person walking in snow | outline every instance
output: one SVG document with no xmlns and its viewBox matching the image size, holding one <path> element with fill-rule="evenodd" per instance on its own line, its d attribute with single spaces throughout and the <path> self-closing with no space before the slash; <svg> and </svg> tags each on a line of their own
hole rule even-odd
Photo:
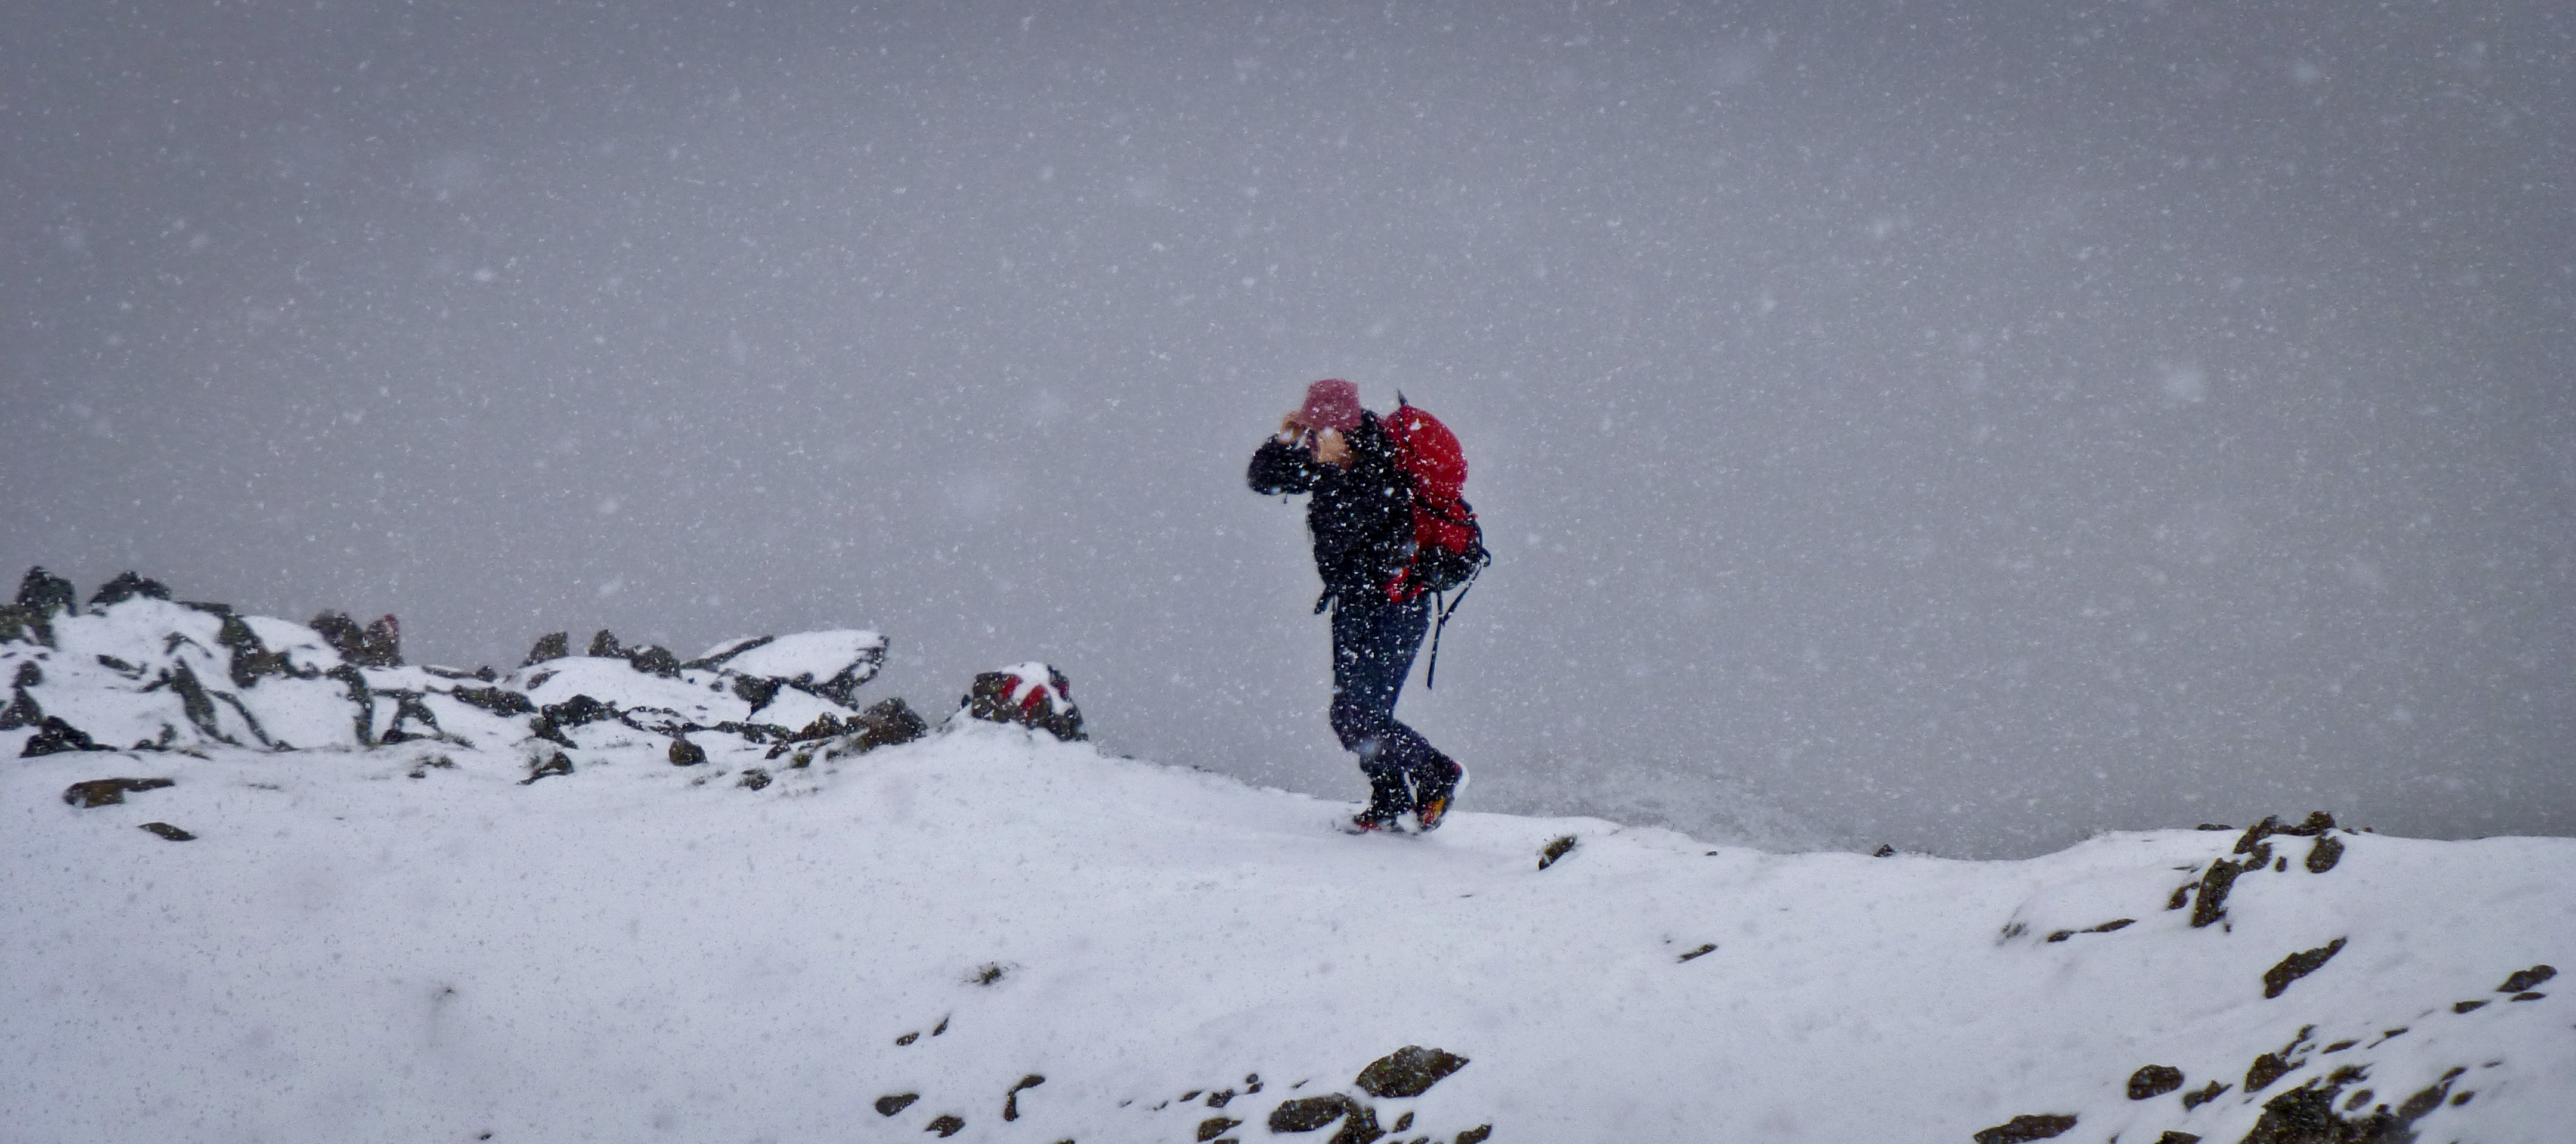
<svg viewBox="0 0 2576 1144">
<path fill-rule="evenodd" d="M 1334 689 L 1328 719 L 1344 748 L 1354 753 L 1370 784 L 1371 800 L 1348 826 L 1354 833 L 1395 829 L 1435 829 L 1446 815 L 1465 776 L 1463 768 L 1394 716 L 1394 708 L 1429 625 L 1432 601 L 1396 588 L 1414 550 L 1411 479 L 1401 469 L 1392 440 L 1379 418 L 1362 407 L 1355 384 L 1330 378 L 1311 384 L 1301 408 L 1283 418 L 1278 433 L 1258 448 L 1249 466 L 1248 483 L 1260 495 L 1310 494 L 1307 521 L 1323 589 L 1315 611 L 1330 611 Z"/>
</svg>

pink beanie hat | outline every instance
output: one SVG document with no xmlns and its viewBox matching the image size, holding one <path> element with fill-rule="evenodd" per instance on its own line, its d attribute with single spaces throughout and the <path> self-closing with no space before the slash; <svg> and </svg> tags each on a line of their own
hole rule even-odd
<svg viewBox="0 0 2576 1144">
<path fill-rule="evenodd" d="M 1346 380 L 1327 379 L 1314 382 L 1309 387 L 1299 417 L 1300 421 L 1311 428 L 1348 432 L 1358 426 L 1363 412 L 1356 385 Z"/>
</svg>

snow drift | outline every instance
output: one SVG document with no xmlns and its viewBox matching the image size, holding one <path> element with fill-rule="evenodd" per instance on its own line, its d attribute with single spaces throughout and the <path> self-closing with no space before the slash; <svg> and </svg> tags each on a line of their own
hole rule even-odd
<svg viewBox="0 0 2576 1144">
<path fill-rule="evenodd" d="M 693 661 L 606 646 L 491 673 L 357 665 L 319 629 L 136 594 L 0 617 L 14 718 L 0 766 L 0 1119 L 20 1139 L 1316 1141 L 1631 1140 L 2552 1141 L 2576 1120 L 2576 1021 L 2556 977 L 2576 939 L 2576 840 L 2425 842 L 2358 833 L 2325 820 L 2113 835 L 2027 862 L 1765 853 L 1601 821 L 1461 813 L 1426 838 L 1346 838 L 1330 828 L 1347 806 L 1117 756 L 1043 730 L 963 717 L 890 729 L 856 704 L 885 642 L 857 631 L 731 642 Z M 1060 674 L 1025 664 L 960 702 L 1037 725 L 1071 709 Z"/>
</svg>

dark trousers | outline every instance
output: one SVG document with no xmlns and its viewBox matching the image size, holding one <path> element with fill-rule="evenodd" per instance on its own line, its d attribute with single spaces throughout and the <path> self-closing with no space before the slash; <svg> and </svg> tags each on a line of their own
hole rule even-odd
<svg viewBox="0 0 2576 1144">
<path fill-rule="evenodd" d="M 1446 792 L 1458 777 L 1458 766 L 1409 727 L 1394 718 L 1394 707 L 1429 625 L 1431 605 L 1427 598 L 1399 604 L 1376 597 L 1355 606 L 1345 597 L 1336 599 L 1332 615 L 1334 695 L 1328 716 L 1343 746 L 1354 753 L 1372 786 L 1371 810 L 1391 816 L 1414 809 L 1419 796 Z"/>
</svg>

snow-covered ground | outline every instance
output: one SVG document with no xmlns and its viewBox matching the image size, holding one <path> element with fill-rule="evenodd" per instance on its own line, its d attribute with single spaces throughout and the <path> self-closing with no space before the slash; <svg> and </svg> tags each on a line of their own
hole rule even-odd
<svg viewBox="0 0 2576 1144">
<path fill-rule="evenodd" d="M 666 1140 L 1317 1141 L 1557 1141 L 2397 1139 L 2562 1142 L 2576 1122 L 2576 993 L 2535 966 L 2576 967 L 2576 839 L 2425 842 L 2340 830 L 2253 838 L 2242 830 L 2115 834 L 2027 862 L 1769 853 L 1605 822 L 1474 813 L 1424 837 L 1345 837 L 1332 827 L 1351 807 L 965 719 L 908 744 L 775 758 L 757 741 L 692 732 L 708 761 L 676 766 L 669 741 L 614 718 L 531 738 L 533 720 L 469 705 L 433 736 L 277 750 L 196 740 L 175 751 L 72 750 L 0 761 L 0 1139 L 37 1141 Z M 665 688 L 666 710 L 732 697 L 731 683 L 575 656 L 487 681 L 421 672 L 414 685 L 551 689 L 585 671 L 598 691 Z M 1413 1096 L 1369 1066 L 1412 1045 L 1466 1061 Z M 172 779 L 92 807 L 73 785 L 106 778 Z M 142 672 L 110 670 L 96 686 L 139 688 Z M 825 660 L 879 646 L 844 633 Z M 140 639 L 121 663 L 175 653 Z"/>
</svg>

